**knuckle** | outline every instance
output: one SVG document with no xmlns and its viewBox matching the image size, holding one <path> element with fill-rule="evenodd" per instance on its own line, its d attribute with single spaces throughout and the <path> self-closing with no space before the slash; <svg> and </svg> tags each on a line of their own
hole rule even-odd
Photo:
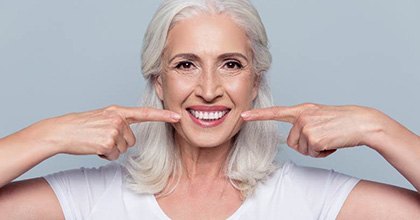
<svg viewBox="0 0 420 220">
<path fill-rule="evenodd" d="M 302 107 L 304 107 L 304 109 L 318 109 L 319 107 L 320 106 L 314 103 L 311 103 L 307 102 L 309 103 L 304 103 L 303 102 Z"/>
<path fill-rule="evenodd" d="M 297 125 L 301 127 L 305 127 L 306 124 L 308 119 L 307 118 L 305 114 L 302 114 L 297 118 L 296 123 Z"/>
<path fill-rule="evenodd" d="M 310 156 L 316 158 L 318 158 L 320 154 L 320 152 L 312 150 L 310 150 L 309 153 Z"/>
<path fill-rule="evenodd" d="M 317 149 L 321 147 L 321 139 L 317 137 L 313 136 L 309 136 L 308 139 L 308 144 L 313 147 Z"/>
<path fill-rule="evenodd" d="M 302 134 L 308 137 L 311 137 L 312 130 L 311 127 L 306 125 L 307 126 L 303 126 L 302 130 Z"/>
<path fill-rule="evenodd" d="M 141 111 L 141 113 L 144 117 L 145 118 L 149 118 L 151 115 L 151 109 L 147 108 L 143 108 Z"/>
<path fill-rule="evenodd" d="M 133 139 L 129 139 L 127 142 L 127 145 L 130 147 L 134 146 L 136 143 L 136 139 L 135 138 L 131 138 Z"/>
<path fill-rule="evenodd" d="M 109 105 L 111 106 L 107 106 L 105 109 L 105 111 L 117 111 L 119 107 L 118 105 Z"/>
<path fill-rule="evenodd" d="M 304 155 L 308 155 L 308 151 L 306 147 L 307 146 L 303 146 L 301 144 L 298 148 L 298 152 Z"/>
<path fill-rule="evenodd" d="M 110 139 L 115 140 L 120 134 L 120 132 L 118 128 L 112 127 L 109 131 Z"/>
<path fill-rule="evenodd" d="M 269 109 L 269 113 L 274 116 L 277 117 L 280 115 L 280 112 L 277 108 L 273 107 Z M 257 113 L 260 115 L 258 116 L 262 116 L 263 113 L 261 112 Z"/>
<path fill-rule="evenodd" d="M 296 150 L 299 148 L 299 143 L 295 142 L 291 140 L 288 140 L 287 145 Z"/>
<path fill-rule="evenodd" d="M 120 127 L 124 125 L 124 121 L 121 117 L 116 115 L 117 116 L 115 116 L 110 120 L 112 120 L 112 124 L 117 127 Z"/>
<path fill-rule="evenodd" d="M 309 136 L 307 137 L 308 143 L 308 145 L 313 146 L 314 146 L 314 145 L 317 141 L 315 137 L 313 136 Z"/>
<path fill-rule="evenodd" d="M 113 138 L 109 138 L 109 139 L 105 141 L 102 145 L 103 150 L 107 151 L 108 152 L 112 150 L 116 144 L 116 142 Z"/>
<path fill-rule="evenodd" d="M 110 160 L 117 160 L 119 158 L 120 154 L 119 153 L 115 153 L 115 154 L 110 155 Z"/>
</svg>

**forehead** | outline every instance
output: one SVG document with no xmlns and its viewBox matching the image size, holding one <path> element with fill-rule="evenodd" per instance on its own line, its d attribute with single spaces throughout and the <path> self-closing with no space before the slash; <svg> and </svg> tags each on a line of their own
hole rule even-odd
<svg viewBox="0 0 420 220">
<path fill-rule="evenodd" d="M 166 48 L 167 53 L 171 54 L 184 53 L 193 53 L 199 55 L 215 55 L 235 52 L 250 56 L 250 49 L 249 40 L 244 30 L 238 25 L 227 15 L 221 14 L 213 15 L 201 14 L 177 22 L 170 31 L 168 36 Z"/>
</svg>

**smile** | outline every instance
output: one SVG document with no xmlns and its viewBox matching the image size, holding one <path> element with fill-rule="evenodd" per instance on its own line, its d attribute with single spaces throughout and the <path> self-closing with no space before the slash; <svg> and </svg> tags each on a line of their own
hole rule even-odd
<svg viewBox="0 0 420 220">
<path fill-rule="evenodd" d="M 194 122 L 201 127 L 205 127 L 206 128 L 210 127 L 214 127 L 221 124 L 223 122 L 230 110 L 230 109 L 224 106 L 194 106 L 187 108 L 187 112 L 188 111 L 190 116 L 193 121 Z"/>
<path fill-rule="evenodd" d="M 210 112 L 200 111 L 190 110 L 189 112 L 196 118 L 202 120 L 217 120 L 223 117 L 228 111 L 224 111 Z"/>
</svg>

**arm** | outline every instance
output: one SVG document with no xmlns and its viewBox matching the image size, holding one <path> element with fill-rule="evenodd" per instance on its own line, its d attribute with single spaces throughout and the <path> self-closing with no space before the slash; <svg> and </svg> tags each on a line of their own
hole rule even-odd
<svg viewBox="0 0 420 220">
<path fill-rule="evenodd" d="M 0 139 L 0 160 L 2 164 L 0 168 L 0 216 L 9 219 L 64 219 L 63 214 L 57 198 L 48 183 L 42 178 L 9 183 L 14 179 L 44 160 L 59 153 L 78 155 L 96 154 L 110 160 L 116 159 L 131 146 L 135 144 L 135 138 L 128 124 L 149 121 L 160 121 L 174 123 L 179 120 L 179 116 L 175 113 L 169 111 L 146 108 L 130 108 L 113 106 L 107 108 L 81 113 L 70 114 L 41 121 L 5 138 Z"/>
<path fill-rule="evenodd" d="M 11 183 L 8 183 L 42 161 L 58 153 L 53 149 L 43 146 L 42 141 L 37 141 L 33 138 L 29 138 L 29 134 L 25 133 L 32 133 L 33 127 L 29 127 L 10 136 L 0 139 L 0 161 L 2 161 L 2 165 L 0 168 L 0 200 L 0 216 L 5 219 L 29 219 L 33 218 L 54 219 L 65 219 L 59 203 L 53 191 L 46 181 L 42 178 L 39 178 Z"/>
<path fill-rule="evenodd" d="M 36 128 L 45 122 L 39 122 L 33 125 L 7 137 L 0 139 L 0 160 L 2 165 L 0 167 L 0 188 L 2 187 L 41 162 L 58 153 L 59 153 L 58 148 L 55 148 L 45 142 L 40 138 L 36 138 L 35 134 L 38 128 Z"/>
<path fill-rule="evenodd" d="M 42 178 L 37 178 L 28 180 L 10 183 L 0 189 L 0 215 L 1 219 L 43 219 L 47 220 L 49 219 L 53 220 L 64 219 L 64 215 L 58 200 L 48 183 Z"/>
<path fill-rule="evenodd" d="M 373 129 L 371 133 L 365 137 L 365 144 L 378 152 L 394 167 L 417 189 L 417 192 L 393 186 L 367 181 L 361 181 L 350 194 L 340 212 L 337 219 L 359 219 L 363 218 L 376 219 L 420 219 L 420 167 L 420 137 L 413 133 L 397 122 L 380 112 L 376 112 L 377 116 L 383 118 L 376 129 Z"/>
<path fill-rule="evenodd" d="M 378 116 L 383 118 L 378 125 L 378 127 L 371 132 L 372 134 L 364 138 L 366 145 L 377 151 L 379 153 L 394 167 L 416 188 L 419 193 L 420 189 L 420 140 L 420 136 L 413 133 L 397 122 L 380 112 L 377 112 Z"/>
<path fill-rule="evenodd" d="M 374 109 L 357 106 L 330 106 L 311 104 L 304 104 L 291 107 L 275 107 L 244 112 L 242 116 L 246 121 L 259 120 L 275 120 L 287 122 L 294 124 L 287 139 L 288 145 L 302 154 L 314 157 L 326 157 L 340 148 L 365 145 L 377 151 L 407 179 L 418 191 L 420 187 L 420 172 L 418 172 L 420 163 L 420 138 L 394 120 L 382 113 Z M 339 219 L 367 219 L 376 218 L 381 219 L 393 216 L 398 219 L 411 219 L 415 216 L 420 218 L 420 194 L 410 190 L 362 180 L 349 195 L 339 215 Z"/>
</svg>

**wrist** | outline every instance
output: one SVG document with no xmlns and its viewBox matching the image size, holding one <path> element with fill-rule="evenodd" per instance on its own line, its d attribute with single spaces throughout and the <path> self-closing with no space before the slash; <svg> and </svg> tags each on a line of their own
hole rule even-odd
<svg viewBox="0 0 420 220">
<path fill-rule="evenodd" d="M 375 110 L 376 117 L 373 117 L 375 122 L 373 126 L 369 130 L 369 131 L 364 133 L 363 145 L 366 145 L 375 150 L 381 154 L 388 152 L 393 151 L 396 147 L 409 146 L 419 140 L 417 135 L 413 133 L 401 124 L 380 111 Z"/>
<path fill-rule="evenodd" d="M 45 128 L 46 120 L 44 120 L 33 124 L 26 128 L 14 134 L 9 138 L 12 138 L 14 144 L 28 149 L 25 149 L 29 151 L 34 151 L 34 153 L 40 154 L 46 157 L 50 157 L 60 153 L 60 151 L 53 142 L 55 142 L 49 138 L 48 132 L 49 128 Z"/>
<path fill-rule="evenodd" d="M 386 139 L 388 135 L 393 133 L 389 131 L 390 127 L 390 121 L 394 121 L 383 113 L 375 109 L 368 109 L 368 111 L 366 114 L 367 119 L 370 123 L 366 126 L 363 132 L 363 136 L 361 144 L 368 146 L 374 150 L 379 151 L 385 146 L 387 141 Z"/>
</svg>

